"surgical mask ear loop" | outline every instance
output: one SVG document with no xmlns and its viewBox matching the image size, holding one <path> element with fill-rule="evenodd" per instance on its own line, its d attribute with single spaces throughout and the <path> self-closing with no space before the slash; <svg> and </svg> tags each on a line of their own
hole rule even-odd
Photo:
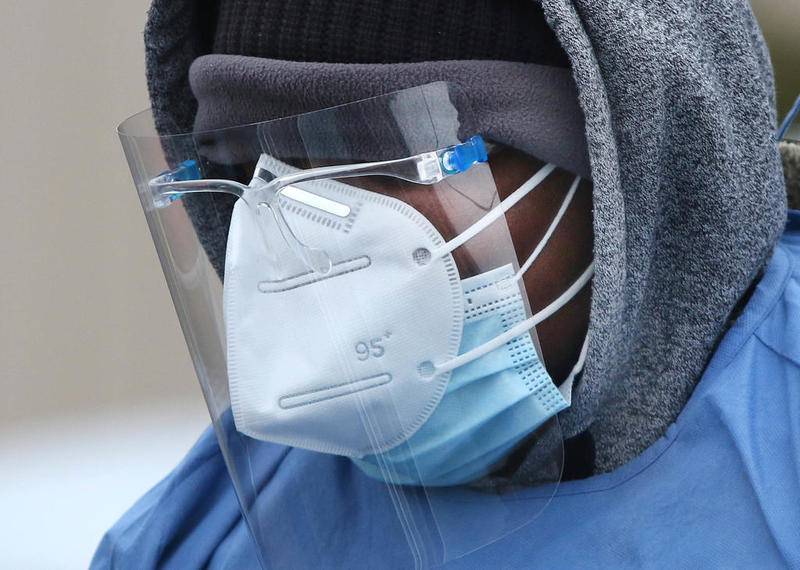
<svg viewBox="0 0 800 570">
<path fill-rule="evenodd" d="M 565 380 L 558 388 L 566 402 L 571 405 L 573 385 L 578 374 L 582 372 L 584 367 L 588 351 L 589 337 L 589 333 L 587 330 L 578 359 Z"/>
<path fill-rule="evenodd" d="M 594 274 L 594 262 L 592 262 L 578 279 L 552 303 L 531 317 L 519 323 L 498 337 L 444 363 L 432 365 L 431 375 L 439 375 L 453 370 L 485 355 L 513 339 L 525 333 L 554 314 L 574 298 L 591 279 Z M 457 237 L 437 249 L 436 253 L 443 251 L 447 254 L 487 227 L 536 187 L 556 167 L 547 165 L 493 210 Z M 539 244 L 513 278 L 516 283 L 532 265 L 547 243 L 566 212 L 579 186 L 581 179 L 578 175 L 574 180 L 557 213 Z M 471 234 L 465 239 L 461 239 L 467 232 Z"/>
<path fill-rule="evenodd" d="M 563 201 L 556 215 L 549 226 L 545 234 L 534 250 L 517 272 L 514 277 L 515 281 L 519 281 L 530 268 L 546 246 L 566 212 L 574 197 L 581 181 L 581 179 L 578 175 L 575 179 Z"/>
<path fill-rule="evenodd" d="M 488 342 L 449 360 L 445 363 L 433 365 L 433 375 L 439 375 L 453 370 L 469 363 L 489 353 L 517 337 L 527 332 L 554 314 L 574 298 L 591 279 L 594 273 L 594 264 L 593 261 L 584 272 L 567 290 L 552 303 L 531 317 L 519 323 L 507 331 Z"/>
</svg>

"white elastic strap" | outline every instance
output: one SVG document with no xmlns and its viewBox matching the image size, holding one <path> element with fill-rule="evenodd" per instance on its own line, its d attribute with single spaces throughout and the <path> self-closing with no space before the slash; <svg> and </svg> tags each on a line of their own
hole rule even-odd
<svg viewBox="0 0 800 570">
<path fill-rule="evenodd" d="M 583 370 L 588 350 L 589 334 L 587 331 L 581 350 L 579 357 L 567 378 L 558 388 L 567 403 L 571 405 L 572 391 L 574 382 L 576 377 Z"/>
<path fill-rule="evenodd" d="M 515 280 L 519 281 L 533 264 L 545 247 L 556 229 L 567 210 L 576 192 L 581 180 L 580 176 L 577 176 L 564 199 L 556 215 L 552 221 L 545 234 L 541 240 L 522 266 L 515 275 Z"/>
<path fill-rule="evenodd" d="M 467 242 L 500 218 L 511 208 L 539 185 L 557 166 L 551 164 L 547 164 L 497 206 L 464 231 L 432 252 L 434 259 L 446 255 Z"/>
<path fill-rule="evenodd" d="M 436 374 L 446 373 L 469 363 L 489 353 L 515 338 L 527 332 L 554 314 L 576 296 L 580 291 L 590 280 L 594 273 L 594 263 L 592 262 L 580 277 L 552 303 L 531 317 L 519 323 L 502 334 L 485 343 L 451 359 L 444 363 L 434 366 Z"/>
</svg>

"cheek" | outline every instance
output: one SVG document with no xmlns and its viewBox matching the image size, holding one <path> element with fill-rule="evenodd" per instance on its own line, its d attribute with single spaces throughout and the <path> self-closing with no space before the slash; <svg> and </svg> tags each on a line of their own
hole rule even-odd
<svg viewBox="0 0 800 570">
<path fill-rule="evenodd" d="M 579 189 L 568 209 L 547 245 L 524 279 L 527 294 L 533 311 L 539 311 L 554 301 L 580 277 L 592 261 L 593 251 L 593 237 L 591 207 L 591 185 L 587 183 Z M 554 380 L 561 381 L 567 376 L 578 356 L 588 327 L 591 299 L 591 286 L 587 285 L 565 306 L 537 327 L 537 332 L 548 372 Z M 536 246 L 528 244 L 531 250 Z"/>
<path fill-rule="evenodd" d="M 574 179 L 571 174 L 558 170 L 552 174 L 536 189 L 507 212 L 505 219 L 493 224 L 463 246 L 454 251 L 453 255 L 462 278 L 470 277 L 497 265 L 498 257 L 497 249 L 512 243 L 519 264 L 523 264 L 541 240 L 560 207 Z M 591 260 L 592 241 L 591 218 L 591 185 L 584 182 L 548 244 L 526 275 L 524 281 L 532 308 L 537 311 L 555 298 L 579 276 Z M 383 178 L 377 179 L 358 179 L 361 186 L 393 197 L 409 204 L 425 216 L 438 230 L 446 241 L 452 239 L 487 212 L 488 208 L 476 211 L 445 197 L 453 191 L 440 185 L 420 186 Z M 504 155 L 493 168 L 498 195 L 495 199 L 493 207 L 513 192 L 540 168 L 541 164 L 533 160 L 525 162 L 513 161 Z"/>
<path fill-rule="evenodd" d="M 591 184 L 585 181 L 579 187 L 567 209 L 545 246 L 524 276 L 524 281 L 531 306 L 534 311 L 540 310 L 556 299 L 581 275 L 592 260 L 593 238 L 591 207 Z M 518 211 L 509 221 L 516 247 L 520 264 L 524 263 L 540 243 L 561 207 L 574 178 L 566 173 L 555 180 L 540 193 L 534 193 L 521 203 Z"/>
<path fill-rule="evenodd" d="M 557 314 L 541 323 L 537 328 L 537 333 L 544 358 L 545 367 L 558 386 L 568 376 L 578 358 L 587 331 L 591 300 L 591 287 L 587 286 L 567 305 L 563 308 Z"/>
</svg>

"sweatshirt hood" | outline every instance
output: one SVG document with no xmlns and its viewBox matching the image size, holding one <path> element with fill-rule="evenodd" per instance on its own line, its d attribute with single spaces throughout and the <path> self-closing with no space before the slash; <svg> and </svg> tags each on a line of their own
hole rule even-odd
<svg viewBox="0 0 800 570">
<path fill-rule="evenodd" d="M 572 407 L 560 416 L 565 438 L 590 431 L 596 445 L 596 471 L 607 471 L 625 463 L 661 437 L 680 412 L 699 379 L 736 306 L 767 261 L 786 221 L 786 195 L 780 157 L 774 137 L 776 118 L 771 60 L 749 4 L 712 0 L 692 5 L 676 0 L 651 3 L 647 10 L 630 0 L 541 0 L 544 14 L 569 61 L 571 68 L 508 61 L 476 60 L 397 63 L 308 63 L 212 53 L 213 45 L 202 2 L 154 0 L 145 33 L 148 84 L 157 125 L 162 134 L 229 126 L 313 110 L 438 80 L 455 82 L 470 95 L 478 132 L 593 179 L 595 262 L 588 354 L 582 379 L 574 387 Z M 222 267 L 228 225 L 197 210 L 190 213 L 203 230 L 205 246 L 215 267 Z M 520 478 L 535 467 L 535 454 L 520 467 Z"/>
</svg>

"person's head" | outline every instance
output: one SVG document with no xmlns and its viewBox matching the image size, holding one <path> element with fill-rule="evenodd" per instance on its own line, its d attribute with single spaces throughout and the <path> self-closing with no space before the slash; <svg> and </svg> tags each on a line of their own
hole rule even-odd
<svg viewBox="0 0 800 570">
<path fill-rule="evenodd" d="M 596 10 L 580 11 L 567 2 L 441 0 L 348 2 L 211 0 L 201 3 L 155 1 L 145 36 L 148 52 L 148 78 L 159 133 L 211 130 L 307 113 L 439 81 L 452 82 L 462 89 L 473 103 L 471 131 L 497 146 L 489 159 L 499 199 L 509 195 L 545 162 L 561 167 L 506 215 L 519 264 L 548 226 L 573 173 L 585 179 L 549 243 L 525 277 L 526 293 L 535 311 L 563 289 L 590 259 L 594 259 L 593 299 L 587 287 L 565 307 L 537 326 L 545 361 L 556 382 L 570 369 L 591 313 L 584 372 L 573 388 L 570 409 L 559 415 L 568 437 L 587 435 L 588 447 L 598 440 L 598 457 L 588 458 L 589 468 L 610 469 L 632 458 L 659 437 L 682 409 L 732 311 L 770 253 L 785 220 L 785 196 L 774 139 L 774 110 L 770 69 L 756 23 L 746 5 L 730 9 L 731 19 L 679 18 L 670 3 L 651 7 L 652 17 L 642 21 L 640 11 L 600 3 Z M 187 209 L 212 264 L 223 278 L 233 200 L 187 201 Z M 424 191 L 392 181 L 379 183 L 379 193 L 401 192 L 439 228 L 445 240 L 463 229 Z M 459 272 L 466 276 L 483 269 L 474 250 L 454 253 Z"/>
<path fill-rule="evenodd" d="M 531 482 L 549 480 L 560 475 L 561 437 L 553 416 L 568 407 L 573 385 L 587 355 L 593 257 L 592 186 L 582 112 L 566 58 L 536 4 L 523 0 L 509 3 L 419 3 L 420 10 L 437 14 L 436 21 L 387 1 L 330 6 L 311 2 L 245 4 L 225 1 L 189 20 L 198 56 L 179 69 L 175 52 L 151 53 L 149 77 L 154 98 L 154 121 L 160 135 L 189 133 L 163 139 L 167 165 L 192 164 L 188 172 L 154 172 L 146 186 L 177 191 L 199 241 L 224 285 L 228 380 L 237 430 L 250 437 L 358 458 L 406 441 L 429 452 L 410 473 L 400 452 L 383 459 L 404 474 L 397 482 L 445 485 L 474 481 L 505 465 L 510 454 L 540 436 L 549 438 Z M 355 428 L 338 435 L 341 425 L 358 425 L 358 418 L 328 423 L 344 415 L 348 399 L 358 400 L 366 379 L 386 387 L 364 395 L 366 409 L 400 408 L 397 426 L 385 412 L 374 419 L 383 435 L 366 447 Z M 363 175 L 364 164 L 387 160 L 422 160 L 424 154 L 442 159 L 432 180 L 422 176 L 433 164 L 408 175 Z M 331 201 L 346 219 L 286 195 L 282 180 L 292 188 Z M 474 153 L 474 167 L 449 172 L 444 155 L 455 147 Z M 145 40 L 159 46 L 156 28 L 176 22 L 154 12 Z M 357 176 L 323 176 L 318 167 L 347 168 L 360 164 Z M 189 86 L 167 83 L 188 69 Z M 274 415 L 264 411 L 287 399 L 287 411 Z M 281 377 L 265 391 L 264 376 Z M 359 465 L 369 474 L 377 466 L 367 461 Z M 186 195 L 187 175 L 197 192 Z M 156 200 L 169 205 L 174 198 L 164 194 Z M 182 179 L 184 192 L 168 184 Z M 149 151 L 132 150 L 130 156 L 149 155 Z"/>
<path fill-rule="evenodd" d="M 454 81 L 466 98 L 480 101 L 475 109 L 478 132 L 493 143 L 489 161 L 499 199 L 506 198 L 549 161 L 560 167 L 505 215 L 521 266 L 547 232 L 577 174 L 588 175 L 582 117 L 568 69 L 568 60 L 545 21 L 539 4 L 525 0 L 509 2 L 418 2 L 399 4 L 383 0 L 319 5 L 314 2 L 263 2 L 255 4 L 224 0 L 205 14 L 213 54 L 254 58 L 241 60 L 241 68 L 254 67 L 241 76 L 233 59 L 229 68 L 199 59 L 192 68 L 191 83 L 199 105 L 194 127 L 216 128 L 326 108 L 436 80 Z M 530 307 L 534 312 L 552 302 L 582 274 L 592 259 L 591 181 L 584 180 L 544 249 L 523 277 Z M 572 301 L 537 327 L 542 352 L 548 371 L 558 383 L 568 376 L 579 355 L 588 327 L 590 296 L 588 284 Z M 443 206 L 432 189 L 386 178 L 364 178 L 359 183 L 399 196 L 427 216 L 448 240 L 462 229 L 453 224 L 458 205 Z M 475 247 L 458 249 L 453 253 L 463 278 L 479 272 Z M 403 77 L 387 69 L 392 64 L 417 64 L 419 68 L 398 71 Z M 490 240 L 483 239 L 481 247 L 491 247 Z M 218 110 L 231 107 L 241 112 Z M 530 104 L 531 110 L 517 111 Z"/>
</svg>

